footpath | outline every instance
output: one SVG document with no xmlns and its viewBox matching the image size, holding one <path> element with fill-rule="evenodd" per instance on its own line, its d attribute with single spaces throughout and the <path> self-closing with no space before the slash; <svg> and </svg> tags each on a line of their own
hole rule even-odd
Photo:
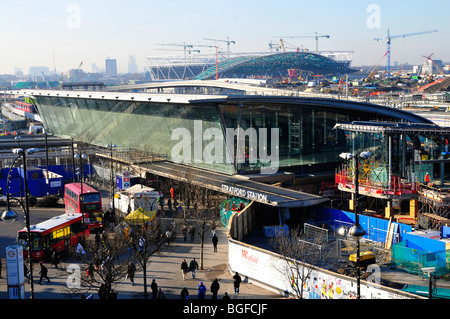
<svg viewBox="0 0 450 319">
<path fill-rule="evenodd" d="M 234 294 L 233 277 L 234 273 L 230 272 L 228 265 L 228 247 L 226 235 L 226 229 L 220 225 L 215 232 L 219 239 L 217 252 L 214 252 L 210 235 L 205 242 L 204 249 L 203 270 L 198 270 L 194 280 L 189 272 L 184 281 L 180 267 L 183 258 L 189 263 L 194 257 L 200 266 L 201 258 L 201 244 L 198 235 L 192 243 L 189 237 L 185 243 L 180 235 L 169 245 L 165 245 L 160 252 L 150 258 L 147 271 L 148 299 L 152 298 L 150 284 L 154 279 L 165 295 L 166 299 L 180 299 L 180 292 L 185 286 L 189 293 L 189 299 L 197 299 L 197 287 L 202 281 L 208 290 L 204 299 L 211 299 L 210 285 L 216 277 L 220 285 L 217 299 L 222 299 L 226 291 L 231 299 L 282 299 L 280 295 L 250 283 L 245 282 L 243 276 L 239 294 Z M 35 299 L 80 299 L 80 294 L 71 294 L 66 284 L 71 273 L 56 268 L 48 262 L 44 264 L 48 269 L 49 284 L 45 278 L 39 285 L 39 264 L 35 263 L 33 269 Z M 135 285 L 131 285 L 130 280 L 126 279 L 114 290 L 118 293 L 118 299 L 144 299 L 143 272 L 138 270 L 135 275 Z M 3 267 L 0 280 L 0 300 L 8 298 L 5 260 L 2 260 Z M 25 286 L 25 298 L 30 299 L 30 286 L 26 281 Z M 97 292 L 93 292 L 93 299 L 99 299 Z M 62 260 L 63 267 L 70 265 Z"/>
</svg>

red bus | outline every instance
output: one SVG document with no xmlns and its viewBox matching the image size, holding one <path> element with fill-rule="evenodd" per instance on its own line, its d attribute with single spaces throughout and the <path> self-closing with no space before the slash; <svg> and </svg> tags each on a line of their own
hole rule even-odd
<svg viewBox="0 0 450 319">
<path fill-rule="evenodd" d="M 53 249 L 60 253 L 65 251 L 69 248 L 78 244 L 80 237 L 85 236 L 86 239 L 90 234 L 89 225 L 82 223 L 82 214 L 62 214 L 64 215 L 56 216 L 48 220 L 30 227 L 30 233 L 32 255 L 32 259 L 36 261 L 46 259 L 50 257 Z M 28 258 L 27 231 L 26 227 L 18 232 L 17 239 L 18 245 L 24 246 L 23 253 L 25 258 Z"/>
<path fill-rule="evenodd" d="M 101 196 L 99 192 L 85 183 L 71 183 L 65 185 L 65 210 L 67 214 L 76 213 L 83 213 L 85 218 L 85 223 L 89 224 L 91 229 L 95 229 L 102 228 L 103 226 L 102 207 Z"/>
</svg>

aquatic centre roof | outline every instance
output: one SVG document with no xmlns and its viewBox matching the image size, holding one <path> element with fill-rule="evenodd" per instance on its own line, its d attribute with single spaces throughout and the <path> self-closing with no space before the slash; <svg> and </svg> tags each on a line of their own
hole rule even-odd
<svg viewBox="0 0 450 319">
<path fill-rule="evenodd" d="M 356 70 L 351 69 L 342 63 L 337 62 L 322 55 L 308 52 L 288 52 L 286 53 L 280 53 L 262 56 L 242 56 L 226 60 L 218 64 L 218 71 L 220 77 L 270 76 L 288 76 L 288 69 L 297 69 L 310 72 L 314 74 L 328 75 L 333 74 L 344 74 L 356 72 Z M 215 77 L 216 73 L 216 66 L 213 66 L 195 77 L 198 79 L 207 79 Z"/>
</svg>

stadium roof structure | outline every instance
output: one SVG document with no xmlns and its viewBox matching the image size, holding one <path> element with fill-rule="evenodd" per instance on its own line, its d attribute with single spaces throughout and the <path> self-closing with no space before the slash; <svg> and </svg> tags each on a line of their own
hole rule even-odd
<svg viewBox="0 0 450 319">
<path fill-rule="evenodd" d="M 313 73 L 313 74 L 330 75 L 346 74 L 356 72 L 357 70 L 352 69 L 343 64 L 319 54 L 307 52 L 287 52 L 267 55 L 263 56 L 243 56 L 226 60 L 218 64 L 219 77 L 237 77 L 239 78 L 253 76 L 270 76 L 272 77 L 287 76 L 289 69 L 296 69 Z M 196 76 L 196 79 L 201 80 L 209 79 L 216 76 L 216 66 L 213 66 Z"/>
</svg>

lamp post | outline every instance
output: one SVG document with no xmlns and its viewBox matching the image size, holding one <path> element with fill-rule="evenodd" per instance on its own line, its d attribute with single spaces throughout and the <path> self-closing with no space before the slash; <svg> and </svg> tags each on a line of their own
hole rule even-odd
<svg viewBox="0 0 450 319">
<path fill-rule="evenodd" d="M 348 234 L 356 239 L 357 248 L 356 257 L 357 279 L 357 299 L 360 299 L 360 283 L 361 279 L 360 262 L 360 240 L 365 234 L 363 227 L 359 223 L 359 173 L 359 158 L 367 159 L 372 156 L 372 152 L 363 152 L 358 155 L 354 155 L 351 153 L 341 153 L 339 156 L 344 159 L 347 160 L 353 159 L 355 172 L 354 175 L 354 183 L 355 187 L 354 198 L 354 204 L 355 222 L 349 230 Z"/>
<path fill-rule="evenodd" d="M 109 144 L 105 146 L 110 149 L 110 153 L 111 169 L 110 167 L 111 173 L 111 191 L 112 209 L 113 213 L 115 212 L 114 193 L 114 177 L 113 158 L 113 148 L 117 148 L 117 145 L 113 144 Z"/>
<path fill-rule="evenodd" d="M 29 268 L 30 274 L 30 298 L 34 300 L 34 291 L 33 272 L 32 253 L 31 238 L 30 221 L 29 208 L 28 191 L 27 175 L 26 154 L 30 154 L 34 153 L 38 151 L 37 149 L 30 149 L 26 150 L 18 148 L 12 150 L 13 153 L 18 154 L 11 167 L 9 172 L 10 172 L 12 167 L 17 160 L 21 157 L 23 158 L 24 187 L 25 193 L 25 208 L 22 207 L 24 210 L 26 221 L 27 236 L 28 250 Z M 2 219 L 7 223 L 11 223 L 15 221 L 17 217 L 17 214 L 14 210 L 10 209 L 10 203 L 9 192 L 7 189 L 7 210 L 2 213 Z M 8 181 L 9 183 L 9 174 L 8 172 Z M 20 192 L 22 195 L 22 188 Z"/>
<path fill-rule="evenodd" d="M 84 154 L 81 155 L 79 154 L 78 153 L 74 155 L 74 158 L 79 159 L 80 171 L 80 191 L 81 189 L 80 198 L 80 211 L 82 215 L 82 224 L 86 223 L 85 222 L 84 209 L 84 204 L 83 185 L 84 174 L 83 171 L 83 159 L 86 159 L 88 155 Z M 83 231 L 83 235 L 84 237 L 84 233 Z"/>
</svg>

